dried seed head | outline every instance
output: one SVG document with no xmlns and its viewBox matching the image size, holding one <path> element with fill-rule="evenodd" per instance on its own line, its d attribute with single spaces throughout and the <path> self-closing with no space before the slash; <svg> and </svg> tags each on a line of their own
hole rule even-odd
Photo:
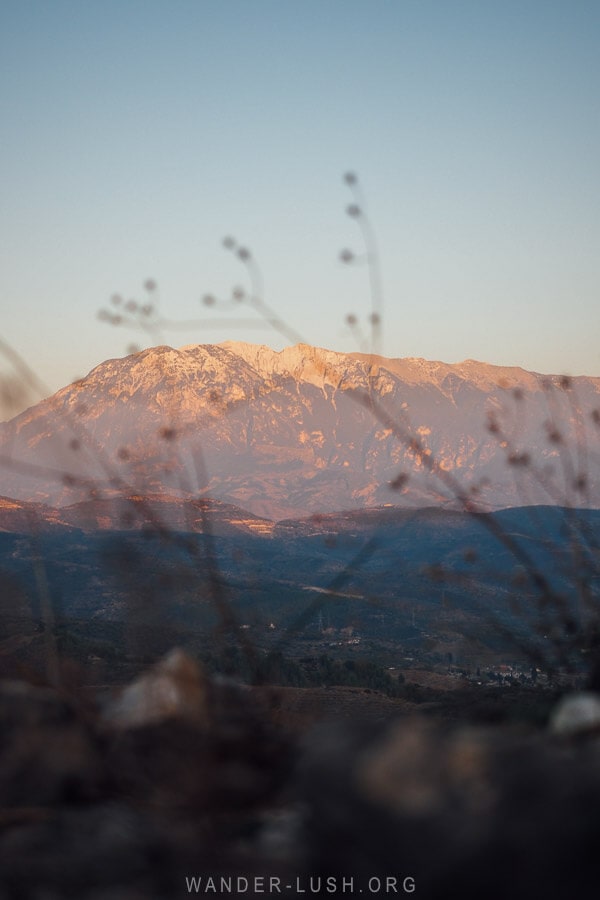
<svg viewBox="0 0 600 900">
<path fill-rule="evenodd" d="M 343 179 L 347 185 L 352 186 L 356 184 L 358 179 L 355 173 L 349 171 L 344 174 Z"/>
<path fill-rule="evenodd" d="M 390 489 L 397 491 L 402 490 L 406 485 L 410 477 L 405 473 L 401 471 L 389 484 Z"/>
<path fill-rule="evenodd" d="M 360 207 L 356 204 L 351 204 L 346 207 L 346 212 L 350 217 L 355 218 L 359 217 L 361 215 L 361 211 Z"/>
<path fill-rule="evenodd" d="M 355 257 L 354 253 L 350 250 L 346 248 L 340 252 L 339 257 L 342 262 L 348 264 L 354 261 Z"/>
<path fill-rule="evenodd" d="M 530 455 L 526 452 L 521 453 L 516 451 L 508 455 L 508 464 L 512 466 L 519 467 L 527 467 L 530 463 Z"/>
<path fill-rule="evenodd" d="M 429 576 L 434 582 L 443 582 L 446 577 L 444 567 L 440 564 L 433 564 L 427 568 L 426 572 Z"/>
<path fill-rule="evenodd" d="M 489 412 L 487 416 L 487 422 L 486 426 L 488 431 L 492 434 L 497 434 L 501 431 L 496 417 L 494 413 Z"/>
<path fill-rule="evenodd" d="M 551 443 L 558 444 L 562 443 L 562 434 L 552 422 L 546 422 L 545 426 L 548 437 Z"/>
</svg>

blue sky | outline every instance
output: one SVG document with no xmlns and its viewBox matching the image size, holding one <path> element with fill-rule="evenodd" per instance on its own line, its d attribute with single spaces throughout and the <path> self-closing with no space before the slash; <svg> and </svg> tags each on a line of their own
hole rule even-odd
<svg viewBox="0 0 600 900">
<path fill-rule="evenodd" d="M 145 337 L 98 321 L 97 314 L 113 294 L 141 298 L 146 277 L 158 281 L 162 314 L 176 321 L 223 316 L 199 303 L 206 292 L 226 297 L 246 277 L 243 267 L 220 243 L 229 233 L 253 250 L 264 275 L 265 300 L 309 342 L 343 351 L 359 349 L 344 320 L 348 312 L 365 321 L 370 309 L 366 268 L 341 265 L 337 254 L 344 247 L 361 250 L 360 231 L 343 210 L 352 199 L 341 177 L 346 170 L 358 172 L 378 241 L 384 288 L 384 352 L 391 356 L 420 356 L 454 362 L 469 358 L 549 372 L 600 374 L 600 2 L 349 0 L 117 0 L 63 2 L 4 0 L 0 5 L 0 335 L 26 357 L 53 390 Z M 268 328 L 207 325 L 163 333 L 171 345 L 243 338 L 281 348 L 287 341 Z"/>
</svg>

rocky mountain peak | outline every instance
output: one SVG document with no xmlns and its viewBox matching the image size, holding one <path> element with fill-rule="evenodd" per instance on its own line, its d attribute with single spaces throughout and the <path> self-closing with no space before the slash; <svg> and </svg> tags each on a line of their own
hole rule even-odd
<svg viewBox="0 0 600 900">
<path fill-rule="evenodd" d="M 600 484 L 593 471 L 574 471 L 561 454 L 571 453 L 572 459 L 586 461 L 599 434 L 595 424 L 600 406 L 600 379 L 577 378 L 565 383 L 559 378 L 467 360 L 457 365 L 419 359 L 391 359 L 359 353 L 345 354 L 300 344 L 277 351 L 263 345 L 229 341 L 219 344 L 156 347 L 98 365 L 89 375 L 0 427 L 0 452 L 9 460 L 0 471 L 0 495 L 61 506 L 89 499 L 91 490 L 104 496 L 125 495 L 211 496 L 270 519 L 390 504 L 396 506 L 460 505 L 468 494 L 482 509 L 553 501 L 575 505 L 600 505 Z M 588 443 L 586 454 L 578 450 L 582 440 Z"/>
</svg>

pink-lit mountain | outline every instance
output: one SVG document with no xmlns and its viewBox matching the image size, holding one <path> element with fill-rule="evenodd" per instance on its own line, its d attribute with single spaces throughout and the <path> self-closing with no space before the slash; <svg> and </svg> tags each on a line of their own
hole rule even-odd
<svg viewBox="0 0 600 900">
<path fill-rule="evenodd" d="M 549 503 L 600 507 L 600 378 L 564 379 L 470 361 L 457 364 L 337 353 L 300 344 L 277 353 L 264 346 L 228 342 L 180 348 L 158 347 L 100 364 L 87 376 L 0 426 L 0 496 L 63 507 L 95 497 L 212 497 L 271 520 L 389 504 L 406 507 L 461 506 L 467 497 L 481 509 Z"/>
</svg>

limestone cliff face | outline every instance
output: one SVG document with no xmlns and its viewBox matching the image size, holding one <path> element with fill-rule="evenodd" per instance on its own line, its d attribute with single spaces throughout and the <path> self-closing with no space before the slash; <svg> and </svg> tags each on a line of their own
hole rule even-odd
<svg viewBox="0 0 600 900">
<path fill-rule="evenodd" d="M 453 365 L 419 359 L 391 359 L 333 352 L 300 344 L 278 352 L 252 344 L 228 342 L 217 345 L 196 345 L 175 349 L 160 346 L 101 364 L 88 375 L 0 427 L 0 495 L 63 507 L 96 496 L 139 495 L 195 497 L 208 495 L 271 519 L 389 504 L 401 506 L 458 505 L 467 497 L 484 509 L 536 503 L 600 506 L 600 478 L 598 474 L 600 379 L 580 377 L 567 381 L 514 368 L 500 368 L 470 360 Z"/>
</svg>

